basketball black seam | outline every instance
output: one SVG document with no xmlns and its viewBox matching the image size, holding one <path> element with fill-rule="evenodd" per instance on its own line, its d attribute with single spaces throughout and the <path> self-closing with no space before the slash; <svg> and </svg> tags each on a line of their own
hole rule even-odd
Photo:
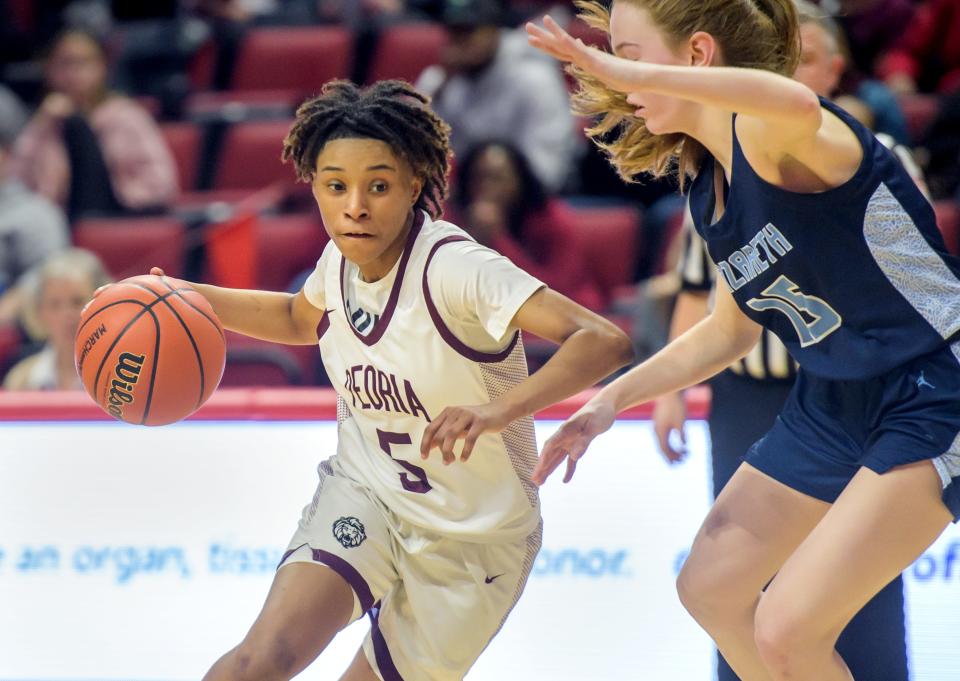
<svg viewBox="0 0 960 681">
<path fill-rule="evenodd" d="M 203 400 L 205 385 L 205 380 L 204 363 L 194 338 L 187 325 L 177 311 L 169 302 L 166 298 L 171 294 L 165 294 L 162 299 L 164 303 L 174 315 L 187 335 L 194 350 L 197 361 L 200 374 L 200 391 L 195 409 L 199 408 Z M 186 299 L 178 295 L 182 301 L 187 302 Z M 149 288 L 141 286 L 145 290 L 150 290 Z M 140 286 L 139 284 L 132 284 L 135 286 Z M 178 294 L 179 291 L 172 291 Z M 158 297 L 160 296 L 154 292 Z"/>
<path fill-rule="evenodd" d="M 182 295 L 181 299 L 189 306 L 198 312 L 210 322 L 218 332 L 223 339 L 226 340 L 224 334 L 220 324 L 219 324 L 202 310 L 192 303 Z M 181 289 L 174 289 L 165 278 L 161 278 L 162 283 L 169 288 L 171 292 L 178 292 L 182 290 L 195 292 L 202 296 L 202 294 L 191 288 Z"/>
<path fill-rule="evenodd" d="M 127 330 L 146 313 L 149 312 L 154 319 L 158 338 L 160 334 L 159 323 L 155 313 L 151 309 L 154 305 L 173 293 L 173 292 L 159 296 L 148 305 L 136 300 L 128 301 L 138 303 L 145 306 L 142 310 L 122 328 L 116 339 L 114 340 L 104 354 L 97 371 L 93 385 L 95 394 L 98 394 L 99 382 L 103 367 L 110 355 L 110 354 Z M 157 363 L 157 358 L 154 356 L 154 367 Z"/>
<path fill-rule="evenodd" d="M 145 425 L 152 403 L 152 398 L 155 385 L 155 380 L 157 369 L 159 362 L 160 340 L 160 326 L 158 318 L 151 309 L 151 315 L 153 316 L 156 326 L 156 334 L 154 360 L 152 364 L 150 383 L 147 396 L 147 401 L 141 421 L 141 425 Z M 164 298 L 158 296 L 158 300 L 164 300 Z"/>
<path fill-rule="evenodd" d="M 113 306 L 123 303 L 133 303 L 138 304 L 144 307 L 148 307 L 147 304 L 135 299 L 122 299 L 106 305 L 92 313 L 77 329 L 77 335 L 79 335 L 81 330 L 95 317 L 103 311 Z"/>
</svg>

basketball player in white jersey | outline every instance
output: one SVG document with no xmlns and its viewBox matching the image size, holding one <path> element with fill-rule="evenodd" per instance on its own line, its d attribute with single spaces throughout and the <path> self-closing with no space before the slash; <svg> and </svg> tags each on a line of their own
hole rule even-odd
<svg viewBox="0 0 960 681">
<path fill-rule="evenodd" d="M 612 324 L 554 292 L 498 254 L 474 242 L 462 229 L 438 219 L 445 196 L 449 161 L 448 126 L 429 110 L 427 100 L 406 83 L 387 80 L 364 91 L 343 80 L 326 85 L 319 96 L 303 104 L 284 144 L 284 159 L 293 160 L 300 178 L 310 182 L 331 241 L 302 290 L 295 295 L 194 285 L 208 298 L 226 328 L 263 339 L 292 344 L 319 344 L 327 373 L 338 393 L 339 444 L 336 455 L 319 465 L 320 484 L 289 545 L 262 612 L 243 641 L 212 666 L 206 681 L 289 679 L 308 666 L 342 628 L 369 612 L 373 625 L 343 681 L 451 681 L 462 678 L 503 623 L 523 589 L 540 544 L 541 524 L 536 488 L 529 479 L 537 458 L 531 413 L 587 387 L 631 360 L 630 340 Z M 559 342 L 559 350 L 544 367 L 528 378 L 519 330 Z"/>
</svg>

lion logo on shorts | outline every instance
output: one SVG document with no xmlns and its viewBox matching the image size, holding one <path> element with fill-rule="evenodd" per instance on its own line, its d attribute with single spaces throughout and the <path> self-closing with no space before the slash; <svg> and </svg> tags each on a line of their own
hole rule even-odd
<svg viewBox="0 0 960 681">
<path fill-rule="evenodd" d="M 359 546 L 366 538 L 364 525 L 356 517 L 340 517 L 333 525 L 333 534 L 338 541 L 346 548 L 351 548 Z"/>
</svg>

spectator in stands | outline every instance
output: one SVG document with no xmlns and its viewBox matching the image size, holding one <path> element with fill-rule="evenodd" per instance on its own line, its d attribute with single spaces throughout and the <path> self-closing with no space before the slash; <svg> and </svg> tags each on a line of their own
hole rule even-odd
<svg viewBox="0 0 960 681">
<path fill-rule="evenodd" d="M 17 315 L 20 297 L 14 285 L 21 275 L 52 253 L 67 247 L 69 243 L 69 232 L 63 212 L 48 200 L 32 192 L 18 181 L 9 177 L 9 153 L 23 121 L 16 113 L 16 104 L 9 108 L 5 99 L 0 96 L 0 324 L 12 321 Z"/>
<path fill-rule="evenodd" d="M 50 257 L 27 274 L 25 280 L 26 303 L 23 310 L 23 324 L 34 339 L 44 341 L 42 348 L 15 365 L 6 376 L 3 387 L 10 390 L 57 390 L 80 389 L 81 385 L 74 363 L 74 342 L 82 308 L 92 297 L 95 290 L 109 281 L 103 265 L 95 255 L 82 249 L 69 249 Z"/>
<path fill-rule="evenodd" d="M 455 154 L 461 155 L 477 143 L 493 138 L 509 140 L 527 156 L 535 174 L 550 191 L 560 191 L 570 177 L 578 147 L 568 93 L 558 65 L 546 60 L 527 44 L 526 36 L 518 31 L 501 29 L 505 11 L 500 0 L 446 0 L 442 17 L 451 32 L 451 41 L 443 56 L 443 63 L 428 67 L 417 81 L 418 89 L 434 98 L 433 107 L 452 127 L 452 143 Z"/>
<path fill-rule="evenodd" d="M 878 138 L 896 154 L 922 191 L 930 197 L 921 171 L 908 148 L 904 144 L 906 135 L 906 125 L 894 95 L 881 82 L 869 80 L 862 81 L 861 85 L 853 94 L 838 94 L 837 90 L 847 65 L 842 44 L 842 35 L 836 22 L 815 5 L 805 0 L 795 0 L 799 11 L 801 42 L 802 46 L 800 62 L 794 77 L 815 91 L 818 95 L 832 99 L 877 134 Z"/>
<path fill-rule="evenodd" d="M 107 91 L 108 61 L 104 47 L 92 34 L 70 28 L 54 40 L 46 62 L 45 76 L 48 93 L 14 147 L 13 173 L 30 187 L 64 207 L 71 220 L 86 214 L 118 214 L 162 209 L 170 205 L 178 190 L 174 160 L 150 114 L 132 99 Z"/>
<path fill-rule="evenodd" d="M 901 36 L 891 49 L 881 56 L 877 66 L 878 73 L 892 89 L 900 93 L 911 93 L 919 91 L 944 93 L 960 89 L 960 4 L 955 0 L 928 0 L 918 6 L 911 22 L 901 29 Z"/>
<path fill-rule="evenodd" d="M 570 210 L 563 202 L 550 194 L 532 171 L 530 164 L 521 151 L 509 142 L 484 142 L 468 150 L 459 166 L 453 211 L 457 221 L 480 243 L 499 252 L 555 290 L 594 310 L 602 310 L 606 301 L 597 284 L 591 280 L 587 264 L 576 244 L 577 237 Z"/>
</svg>

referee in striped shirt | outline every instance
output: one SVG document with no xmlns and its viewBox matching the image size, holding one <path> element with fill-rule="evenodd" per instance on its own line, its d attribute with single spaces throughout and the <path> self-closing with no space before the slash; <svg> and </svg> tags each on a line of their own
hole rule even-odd
<svg viewBox="0 0 960 681">
<path fill-rule="evenodd" d="M 715 498 L 733 475 L 749 448 L 771 428 L 794 383 L 797 367 L 778 337 L 765 328 L 759 342 L 749 354 L 709 381 L 712 395 L 708 425 L 711 441 L 712 486 Z M 857 681 L 907 681 L 908 677 L 902 576 L 897 577 L 858 613 L 840 636 L 837 647 Z M 701 238 L 695 231 L 687 209 L 683 229 L 685 245 L 679 264 L 681 284 L 671 323 L 670 340 L 679 336 L 706 316 L 710 307 L 711 292 L 716 284 L 716 269 Z M 669 462 L 681 461 L 685 454 L 683 427 L 686 411 L 683 395 L 677 393 L 657 399 L 654 411 L 654 427 L 661 450 Z M 718 652 L 717 681 L 741 681 Z"/>
</svg>

